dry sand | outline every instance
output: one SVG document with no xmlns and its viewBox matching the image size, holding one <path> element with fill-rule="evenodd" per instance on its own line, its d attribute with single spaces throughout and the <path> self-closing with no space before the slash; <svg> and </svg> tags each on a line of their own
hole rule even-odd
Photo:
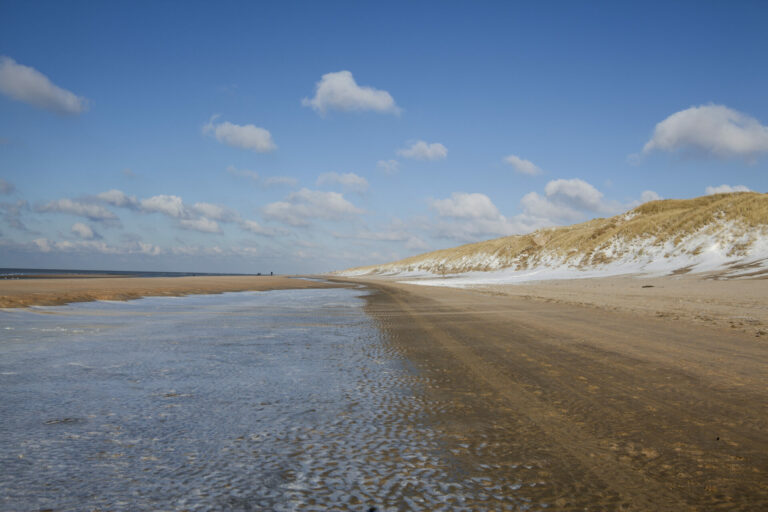
<svg viewBox="0 0 768 512">
<path fill-rule="evenodd" d="M 278 276 L 204 276 L 143 278 L 139 277 L 95 277 L 89 276 L 73 278 L 48 278 L 0 280 L 0 307 L 24 307 L 32 305 L 52 305 L 99 300 L 127 300 L 150 296 L 179 296 L 193 294 L 208 294 L 228 292 L 329 287 L 328 283 Z"/>
<path fill-rule="evenodd" d="M 544 281 L 514 285 L 480 286 L 472 288 L 487 294 L 499 294 L 541 301 L 586 306 L 599 309 L 632 313 L 643 316 L 660 317 L 683 320 L 705 325 L 714 325 L 738 329 L 759 336 L 764 335 L 768 337 L 768 280 L 759 278 L 753 279 L 727 279 L 712 275 L 685 275 L 653 278 L 645 277 L 622 277 Z"/>
<path fill-rule="evenodd" d="M 513 491 L 534 503 L 554 503 L 557 510 L 768 510 L 768 337 L 728 326 L 728 318 L 747 317 L 765 321 L 766 281 L 695 282 L 696 277 L 637 281 L 629 279 L 597 280 L 466 290 L 400 284 L 386 280 L 354 279 L 375 290 L 366 308 L 429 383 L 424 403 L 440 403 L 440 410 L 424 412 L 446 436 L 461 439 L 478 460 L 465 462 L 493 467 L 494 480 L 520 481 L 535 476 L 542 484 Z M 697 315 L 719 316 L 717 321 L 696 320 Z"/>
</svg>

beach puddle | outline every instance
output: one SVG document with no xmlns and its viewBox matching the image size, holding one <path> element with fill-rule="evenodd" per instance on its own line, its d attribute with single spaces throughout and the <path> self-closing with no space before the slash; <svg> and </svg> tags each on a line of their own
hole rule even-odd
<svg viewBox="0 0 768 512">
<path fill-rule="evenodd" d="M 438 426 L 436 416 L 461 413 L 425 391 L 430 384 L 381 333 L 363 311 L 364 290 L 322 289 L 144 299 L 123 303 L 99 302 L 49 308 L 0 311 L 0 384 L 4 395 L 0 408 L 0 510 L 378 510 L 522 510 L 531 508 L 530 498 L 520 498 L 519 489 L 537 485 L 536 467 L 494 456 L 501 441 L 490 427 L 462 436 Z M 515 465 L 515 475 L 529 471 L 531 478 L 507 480 L 509 465 Z"/>
</svg>

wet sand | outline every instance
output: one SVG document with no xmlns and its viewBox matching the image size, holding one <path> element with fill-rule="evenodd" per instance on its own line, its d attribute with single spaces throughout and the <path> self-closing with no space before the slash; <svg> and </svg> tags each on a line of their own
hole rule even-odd
<svg viewBox="0 0 768 512">
<path fill-rule="evenodd" d="M 245 291 L 260 291 L 286 289 L 321 288 L 331 286 L 327 283 L 279 276 L 199 276 L 177 277 L 89 277 L 61 278 L 9 279 L 0 281 L 0 307 L 24 307 L 34 305 L 58 305 L 76 302 L 85 302 L 97 300 L 128 300 L 151 296 L 180 296 L 194 294 L 208 294 Z"/>
<path fill-rule="evenodd" d="M 467 447 L 459 457 L 468 465 L 483 463 L 496 480 L 520 481 L 521 471 L 541 484 L 513 490 L 516 495 L 530 503 L 551 503 L 561 510 L 768 510 L 768 340 L 748 331 L 698 323 L 679 317 L 647 315 L 626 309 L 610 309 L 572 303 L 538 300 L 508 294 L 501 290 L 461 290 L 399 284 L 389 281 L 356 279 L 374 290 L 366 308 L 399 349 L 431 384 L 426 391 L 449 408 L 433 415 L 437 427 Z"/>
</svg>

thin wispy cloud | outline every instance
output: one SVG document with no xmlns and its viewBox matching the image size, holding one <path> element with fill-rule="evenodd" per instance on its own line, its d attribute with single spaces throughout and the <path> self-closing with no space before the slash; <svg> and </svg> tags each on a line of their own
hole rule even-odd
<svg viewBox="0 0 768 512">
<path fill-rule="evenodd" d="M 15 188 L 13 184 L 9 182 L 4 179 L 0 178 L 0 194 L 4 195 L 8 195 L 14 192 Z"/>
<path fill-rule="evenodd" d="M 53 84 L 47 76 L 32 67 L 19 64 L 13 59 L 7 56 L 0 56 L 0 92 L 11 99 L 32 105 L 39 108 L 63 115 L 75 115 L 80 114 L 88 108 L 88 101 L 72 92 Z"/>
<path fill-rule="evenodd" d="M 266 176 L 262 177 L 258 172 L 246 169 L 239 169 L 231 165 L 226 168 L 227 172 L 232 175 L 252 180 L 256 184 L 267 187 L 276 186 L 295 186 L 299 183 L 296 178 L 285 176 Z"/>
<path fill-rule="evenodd" d="M 368 86 L 358 86 L 351 72 L 346 70 L 324 74 L 320 81 L 316 83 L 315 97 L 302 99 L 302 105 L 309 107 L 322 115 L 326 114 L 329 110 L 350 111 L 374 111 L 382 113 L 399 114 L 401 110 L 396 104 L 389 92 Z"/>
<path fill-rule="evenodd" d="M 377 163 L 377 168 L 386 174 L 396 174 L 399 170 L 399 162 L 393 158 L 389 160 L 379 160 Z"/>
<path fill-rule="evenodd" d="M 104 221 L 117 220 L 117 216 L 114 213 L 100 205 L 66 199 L 58 199 L 37 207 L 37 211 L 48 213 L 64 213 L 84 217 L 93 221 Z"/>
</svg>

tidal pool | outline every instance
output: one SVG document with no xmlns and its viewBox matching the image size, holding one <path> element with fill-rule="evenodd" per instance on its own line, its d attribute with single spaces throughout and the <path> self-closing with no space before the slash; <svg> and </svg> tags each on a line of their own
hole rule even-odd
<svg viewBox="0 0 768 512">
<path fill-rule="evenodd" d="M 316 289 L 145 299 L 126 302 L 98 302 L 52 307 L 0 311 L 0 510 L 149 510 L 458 510 L 493 504 L 496 510 L 529 508 L 513 497 L 520 482 L 498 482 L 467 473 L 456 460 L 456 448 L 431 425 L 423 411 L 441 407 L 424 396 L 425 382 L 363 312 L 364 290 Z"/>
</svg>

